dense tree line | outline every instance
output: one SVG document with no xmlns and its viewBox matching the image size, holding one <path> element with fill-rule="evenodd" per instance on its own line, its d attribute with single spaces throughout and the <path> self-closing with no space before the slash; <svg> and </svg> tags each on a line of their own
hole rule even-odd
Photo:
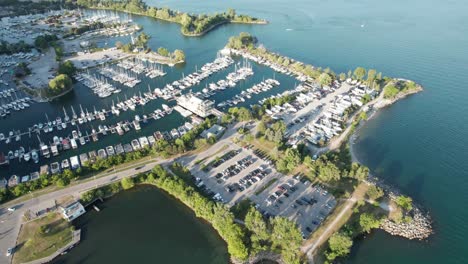
<svg viewBox="0 0 468 264">
<path fill-rule="evenodd" d="M 47 1 L 29 1 L 7 0 L 0 0 L 0 6 L 3 11 L 11 11 L 9 12 L 3 12 L 2 16 L 17 16 L 44 13 L 53 10 L 59 10 L 65 8 L 70 9 L 75 6 L 72 0 Z"/>
<path fill-rule="evenodd" d="M 8 200 L 13 199 L 37 190 L 42 189 L 49 186 L 54 185 L 58 187 L 63 187 L 69 184 L 73 180 L 77 179 L 83 172 L 81 168 L 75 171 L 70 170 L 66 169 L 61 173 L 49 176 L 45 174 L 40 175 L 39 179 L 33 181 L 29 181 L 24 183 L 20 183 L 15 186 L 11 188 L 5 188 L 0 190 L 0 204 Z"/>
<path fill-rule="evenodd" d="M 215 140 L 207 140 L 199 137 L 202 131 L 214 125 L 215 119 L 206 119 L 206 120 L 176 140 L 167 141 L 163 139 L 157 141 L 154 146 L 119 155 L 110 156 L 104 159 L 98 158 L 92 162 L 88 161 L 75 171 L 66 170 L 62 173 L 54 174 L 49 176 L 45 174 L 40 176 L 38 180 L 21 183 L 12 188 L 0 189 L 0 203 L 19 197 L 33 191 L 38 190 L 53 185 L 60 187 L 68 186 L 74 179 L 87 177 L 91 174 L 95 174 L 121 164 L 135 161 L 148 156 L 158 156 L 166 158 L 170 156 L 182 153 L 188 150 L 199 148 L 215 143 Z"/>
<path fill-rule="evenodd" d="M 76 72 L 77 70 L 72 61 L 66 61 L 64 62 L 59 64 L 58 73 L 61 74 L 65 74 L 69 76 L 69 77 L 73 76 Z"/>
<path fill-rule="evenodd" d="M 86 204 L 93 201 L 98 197 L 104 198 L 123 190 L 131 188 L 136 184 L 151 184 L 167 192 L 171 195 L 178 199 L 194 211 L 197 217 L 203 218 L 210 223 L 213 227 L 227 243 L 229 254 L 236 259 L 244 261 L 250 256 L 252 256 L 262 251 L 273 251 L 281 254 L 283 261 L 288 264 L 295 264 L 300 262 L 300 246 L 302 242 L 302 235 L 294 222 L 284 217 L 275 217 L 268 220 L 263 217 L 254 207 L 250 207 L 244 218 L 245 227 L 235 222 L 235 216 L 231 210 L 225 205 L 214 201 L 200 193 L 193 185 L 191 173 L 180 164 L 176 163 L 171 165 L 171 170 L 174 174 L 169 173 L 161 165 L 156 165 L 150 173 L 137 175 L 135 178 L 125 178 L 116 183 L 86 192 L 81 196 L 81 201 Z"/>
<path fill-rule="evenodd" d="M 342 178 L 352 178 L 360 181 L 364 180 L 368 177 L 369 173 L 369 169 L 361 164 L 352 162 L 351 159 L 348 147 L 343 147 L 337 152 L 329 152 L 320 156 L 316 160 L 312 160 L 309 155 L 304 158 L 304 164 L 308 167 L 310 172 L 308 176 L 312 178 L 317 178 L 324 182 L 331 182 L 340 180 Z"/>
<path fill-rule="evenodd" d="M 388 84 L 384 87 L 384 98 L 391 99 L 395 98 L 398 94 L 412 91 L 418 88 L 418 87 L 415 82 L 409 81 L 395 81 L 397 82 L 392 82 Z"/>
<path fill-rule="evenodd" d="M 353 244 L 353 242 L 350 236 L 349 235 L 342 232 L 337 232 L 332 235 L 328 241 L 329 247 L 325 255 L 327 259 L 328 260 L 324 263 L 331 263 L 338 257 L 342 257 L 348 255 Z"/>
<path fill-rule="evenodd" d="M 252 23 L 265 22 L 261 20 L 244 15 L 237 15 L 233 9 L 229 9 L 227 12 L 210 15 L 202 14 L 198 15 L 186 13 L 165 8 L 150 7 L 141 0 L 122 0 L 118 1 L 106 0 L 78 0 L 77 4 L 84 7 L 108 9 L 143 15 L 166 21 L 174 22 L 180 24 L 182 33 L 186 35 L 196 35 L 203 34 L 211 28 L 219 24 L 232 22 L 241 23 Z"/>
<path fill-rule="evenodd" d="M 163 47 L 159 47 L 157 50 L 157 53 L 161 56 L 170 58 L 176 62 L 186 61 L 185 60 L 185 53 L 181 50 L 178 49 L 174 50 L 175 51 L 171 53 L 168 49 Z"/>
<path fill-rule="evenodd" d="M 239 50 L 246 50 L 253 55 L 258 56 L 274 64 L 285 67 L 296 74 L 301 74 L 313 79 L 322 85 L 330 85 L 335 80 L 345 81 L 348 78 L 352 78 L 370 86 L 379 92 L 381 85 L 387 83 L 391 80 L 390 78 L 382 77 L 382 73 L 378 72 L 374 69 L 367 70 L 362 67 L 357 67 L 354 71 L 350 71 L 347 73 L 341 73 L 338 75 L 329 68 L 324 69 L 300 62 L 285 56 L 273 52 L 268 50 L 262 45 L 257 45 L 258 39 L 250 34 L 245 32 L 242 32 L 237 36 L 230 37 L 226 47 Z"/>
<path fill-rule="evenodd" d="M 8 43 L 7 41 L 1 40 L 0 43 L 0 55 L 6 54 L 9 55 L 16 53 L 23 52 L 30 52 L 32 48 L 32 46 L 28 44 L 23 41 L 22 40 L 16 43 Z"/>
<path fill-rule="evenodd" d="M 41 35 L 35 38 L 34 43 L 35 47 L 38 49 L 43 50 L 43 51 L 47 49 L 54 44 L 52 43 L 58 40 L 58 38 L 56 35 L 46 34 L 45 35 Z"/>
<path fill-rule="evenodd" d="M 281 55 L 272 52 L 268 50 L 262 46 L 256 46 L 257 38 L 253 36 L 248 33 L 243 32 L 238 36 L 234 36 L 230 38 L 226 46 L 229 48 L 240 50 L 244 49 L 248 50 L 249 53 L 253 54 L 278 65 L 286 67 L 293 72 L 297 74 L 302 74 L 309 77 L 314 79 L 318 79 L 320 75 L 324 72 L 328 74 L 332 79 L 335 78 L 335 73 L 328 68 L 326 69 L 317 68 L 311 65 L 303 63 Z"/>
</svg>

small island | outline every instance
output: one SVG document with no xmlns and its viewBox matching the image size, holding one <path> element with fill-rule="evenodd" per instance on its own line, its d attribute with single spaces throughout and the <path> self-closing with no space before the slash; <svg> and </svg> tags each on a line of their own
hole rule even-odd
<svg viewBox="0 0 468 264">
<path fill-rule="evenodd" d="M 169 9 L 165 7 L 161 8 L 153 7 L 149 6 L 141 0 L 106 1 L 96 0 L 77 0 L 77 6 L 93 9 L 102 9 L 119 11 L 133 14 L 146 16 L 165 21 L 177 23 L 181 25 L 181 33 L 185 36 L 191 37 L 202 36 L 220 25 L 231 23 L 254 24 L 268 24 L 266 20 L 255 18 L 247 15 L 237 14 L 234 9 L 230 9 L 226 12 L 212 15 L 201 14 L 199 15 L 186 13 Z"/>
</svg>

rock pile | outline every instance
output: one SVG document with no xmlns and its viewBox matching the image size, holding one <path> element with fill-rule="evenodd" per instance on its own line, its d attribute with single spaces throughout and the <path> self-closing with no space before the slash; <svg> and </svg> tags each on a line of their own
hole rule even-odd
<svg viewBox="0 0 468 264">
<path fill-rule="evenodd" d="M 409 239 L 417 239 L 421 240 L 425 239 L 430 236 L 433 232 L 431 225 L 431 221 L 430 221 L 429 217 L 423 215 L 419 210 L 415 210 L 412 221 L 408 223 L 396 223 L 386 219 L 383 221 L 380 228 L 393 235 L 400 236 Z"/>
</svg>

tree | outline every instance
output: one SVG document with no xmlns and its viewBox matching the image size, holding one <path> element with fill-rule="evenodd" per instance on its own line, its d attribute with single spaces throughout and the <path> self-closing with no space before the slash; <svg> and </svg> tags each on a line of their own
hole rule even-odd
<svg viewBox="0 0 468 264">
<path fill-rule="evenodd" d="M 148 42 L 150 38 L 151 37 L 143 32 L 137 36 L 135 43 L 135 45 L 139 47 L 146 48 L 147 42 Z"/>
<path fill-rule="evenodd" d="M 256 130 L 257 128 L 257 136 L 261 136 L 264 135 L 264 134 L 266 130 L 266 126 L 264 122 L 262 121 L 261 120 L 258 124 Z"/>
<path fill-rule="evenodd" d="M 133 178 L 129 177 L 128 177 L 121 179 L 121 184 L 123 189 L 126 190 L 131 188 L 134 187 L 134 182 Z"/>
<path fill-rule="evenodd" d="M 384 191 L 380 188 L 374 185 L 371 185 L 368 189 L 366 193 L 369 199 L 373 200 L 377 200 L 378 199 L 384 195 Z"/>
<path fill-rule="evenodd" d="M 181 17 L 181 22 L 182 26 L 188 27 L 188 26 L 192 24 L 192 18 L 186 13 L 184 13 Z"/>
<path fill-rule="evenodd" d="M 7 190 L 6 188 L 1 188 L 0 191 L 0 203 L 1 203 L 7 200 L 8 199 L 8 195 Z"/>
<path fill-rule="evenodd" d="M 392 99 L 393 98 L 399 93 L 399 89 L 394 85 L 392 84 L 388 84 L 390 85 L 385 86 L 384 91 L 384 98 Z"/>
<path fill-rule="evenodd" d="M 42 225 L 41 225 L 39 229 L 39 233 L 43 235 L 47 233 L 49 229 L 49 226 L 46 224 Z"/>
<path fill-rule="evenodd" d="M 407 196 L 401 195 L 399 196 L 397 196 L 395 200 L 395 203 L 404 209 L 408 211 L 410 211 L 413 207 L 412 202 L 412 198 Z"/>
<path fill-rule="evenodd" d="M 330 75 L 327 73 L 324 73 L 320 74 L 320 75 L 318 79 L 319 83 L 323 86 L 327 86 L 331 84 L 332 83 L 332 79 Z"/>
<path fill-rule="evenodd" d="M 344 73 L 340 73 L 339 75 L 339 79 L 342 81 L 346 80 L 346 74 Z"/>
<path fill-rule="evenodd" d="M 49 82 L 49 86 L 48 93 L 52 95 L 56 95 L 62 93 L 63 91 L 71 89 L 72 85 L 72 82 L 69 76 L 65 74 L 60 74 Z"/>
<path fill-rule="evenodd" d="M 267 249 L 267 242 L 270 237 L 269 231 L 266 223 L 261 214 L 254 208 L 252 206 L 245 217 L 245 224 L 246 228 L 250 231 L 251 235 L 252 248 L 256 252 Z"/>
<path fill-rule="evenodd" d="M 373 83 L 376 77 L 376 73 L 377 74 L 375 69 L 369 69 L 367 73 L 367 84 L 369 85 Z"/>
<path fill-rule="evenodd" d="M 373 215 L 368 213 L 365 213 L 360 215 L 359 223 L 362 230 L 365 232 L 369 233 L 372 229 L 377 228 L 380 226 L 380 220 L 378 219 Z"/>
<path fill-rule="evenodd" d="M 353 73 L 354 78 L 355 78 L 359 80 L 363 80 L 361 79 L 366 75 L 366 71 L 365 69 L 361 67 L 357 67 L 354 71 L 354 75 Z"/>
<path fill-rule="evenodd" d="M 279 216 L 272 219 L 271 221 L 272 229 L 271 236 L 272 248 L 281 251 L 282 259 L 286 263 L 299 263 L 300 257 L 300 248 L 302 241 L 302 236 L 300 231 L 294 222 L 284 217 L 279 217 Z"/>
<path fill-rule="evenodd" d="M 348 254 L 349 254 L 351 246 L 353 245 L 353 242 L 350 237 L 345 234 L 341 232 L 338 232 L 333 234 L 330 238 L 328 242 L 329 244 L 329 250 L 326 254 L 327 259 L 330 260 L 334 260 L 335 258 L 344 256 Z"/>
<path fill-rule="evenodd" d="M 359 163 L 353 162 L 349 173 L 349 177 L 354 178 L 361 181 L 366 179 L 368 177 L 369 173 L 369 169 L 365 166 L 360 165 Z"/>
<path fill-rule="evenodd" d="M 169 56 L 169 52 L 166 48 L 162 47 L 159 47 L 157 51 L 158 54 L 162 56 L 167 57 Z"/>
<path fill-rule="evenodd" d="M 239 107 L 232 107 L 228 109 L 228 113 L 235 117 L 238 121 L 248 121 L 252 119 L 253 118 L 252 114 L 247 108 L 243 107 L 237 108 Z"/>
<path fill-rule="evenodd" d="M 59 187 L 63 187 L 67 185 L 68 183 L 66 180 L 66 179 L 61 178 L 59 179 L 55 182 L 58 188 Z"/>
<path fill-rule="evenodd" d="M 17 78 L 22 77 L 30 74 L 31 72 L 31 70 L 30 70 L 25 62 L 20 62 L 14 69 L 14 73 Z"/>
<path fill-rule="evenodd" d="M 74 66 L 73 62 L 69 61 L 65 61 L 65 62 L 60 64 L 58 69 L 58 73 L 61 74 L 65 74 L 69 76 L 73 76 L 74 75 L 76 71 L 76 67 Z"/>
<path fill-rule="evenodd" d="M 227 11 L 227 16 L 232 19 L 235 18 L 236 14 L 235 10 L 231 8 L 230 7 Z"/>
<path fill-rule="evenodd" d="M 176 49 L 173 54 L 174 55 L 174 59 L 178 62 L 179 61 L 185 61 L 185 54 L 182 50 Z"/>
<path fill-rule="evenodd" d="M 47 49 L 51 43 L 52 42 L 58 39 L 58 37 L 54 35 L 41 35 L 37 37 L 36 38 L 34 42 L 35 47 L 42 50 Z"/>
<path fill-rule="evenodd" d="M 301 161 L 301 158 L 299 153 L 297 149 L 292 148 L 288 148 L 284 153 L 284 155 L 278 160 L 277 165 L 278 170 L 284 173 L 287 173 L 293 170 L 298 166 Z"/>
<path fill-rule="evenodd" d="M 334 180 L 335 181 L 339 180 L 340 178 L 340 171 L 336 166 L 336 165 L 330 162 L 328 162 L 323 166 L 319 166 L 318 169 L 318 175 L 319 179 L 326 182 Z"/>
</svg>

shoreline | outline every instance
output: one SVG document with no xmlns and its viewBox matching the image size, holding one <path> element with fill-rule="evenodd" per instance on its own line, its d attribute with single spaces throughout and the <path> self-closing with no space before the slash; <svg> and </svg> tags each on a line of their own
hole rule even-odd
<svg viewBox="0 0 468 264">
<path fill-rule="evenodd" d="M 231 20 L 229 21 L 222 21 L 212 25 L 203 31 L 199 33 L 185 33 L 181 31 L 182 35 L 189 37 L 200 37 L 206 34 L 217 27 L 221 26 L 225 24 L 244 24 L 263 25 L 267 25 L 269 22 L 265 20 L 255 21 L 248 22 L 236 21 Z"/>
<path fill-rule="evenodd" d="M 89 7 L 83 6 L 81 7 L 93 10 L 109 10 L 117 12 L 121 12 L 129 14 L 137 15 L 155 19 L 158 20 L 166 22 L 178 24 L 181 28 L 180 27 L 180 32 L 183 36 L 190 37 L 199 37 L 203 36 L 218 27 L 224 24 L 243 24 L 262 25 L 270 24 L 267 20 L 261 19 L 256 20 L 258 21 L 251 21 L 247 22 L 230 20 L 224 21 L 219 22 L 209 26 L 208 28 L 199 33 L 186 33 L 182 31 L 182 24 L 178 22 L 171 19 L 165 19 L 157 17 L 153 17 L 143 13 L 127 11 L 128 10 L 119 10 L 115 8 L 99 7 Z"/>
<path fill-rule="evenodd" d="M 399 236 L 411 240 L 416 239 L 421 241 L 426 239 L 434 233 L 432 226 L 432 220 L 428 210 L 424 208 L 419 203 L 413 201 L 413 207 L 408 213 L 413 216 L 413 220 L 409 223 L 396 223 L 386 218 L 381 224 L 379 228 L 393 236 Z M 354 142 L 358 136 L 360 129 L 381 109 L 391 105 L 402 99 L 406 98 L 407 96 L 421 92 L 424 90 L 422 86 L 418 85 L 416 89 L 400 94 L 392 99 L 388 99 L 378 100 L 374 105 L 384 101 L 382 105 L 376 107 L 370 112 L 370 116 L 365 120 L 360 122 L 353 132 L 349 136 L 349 137 L 344 143 L 348 144 L 352 162 L 363 164 L 357 157 L 357 153 L 354 147 Z M 402 192 L 396 187 L 388 183 L 383 179 L 377 177 L 369 173 L 368 179 L 364 181 L 368 184 L 376 186 L 382 189 L 393 202 L 397 196 L 402 195 Z"/>
</svg>

